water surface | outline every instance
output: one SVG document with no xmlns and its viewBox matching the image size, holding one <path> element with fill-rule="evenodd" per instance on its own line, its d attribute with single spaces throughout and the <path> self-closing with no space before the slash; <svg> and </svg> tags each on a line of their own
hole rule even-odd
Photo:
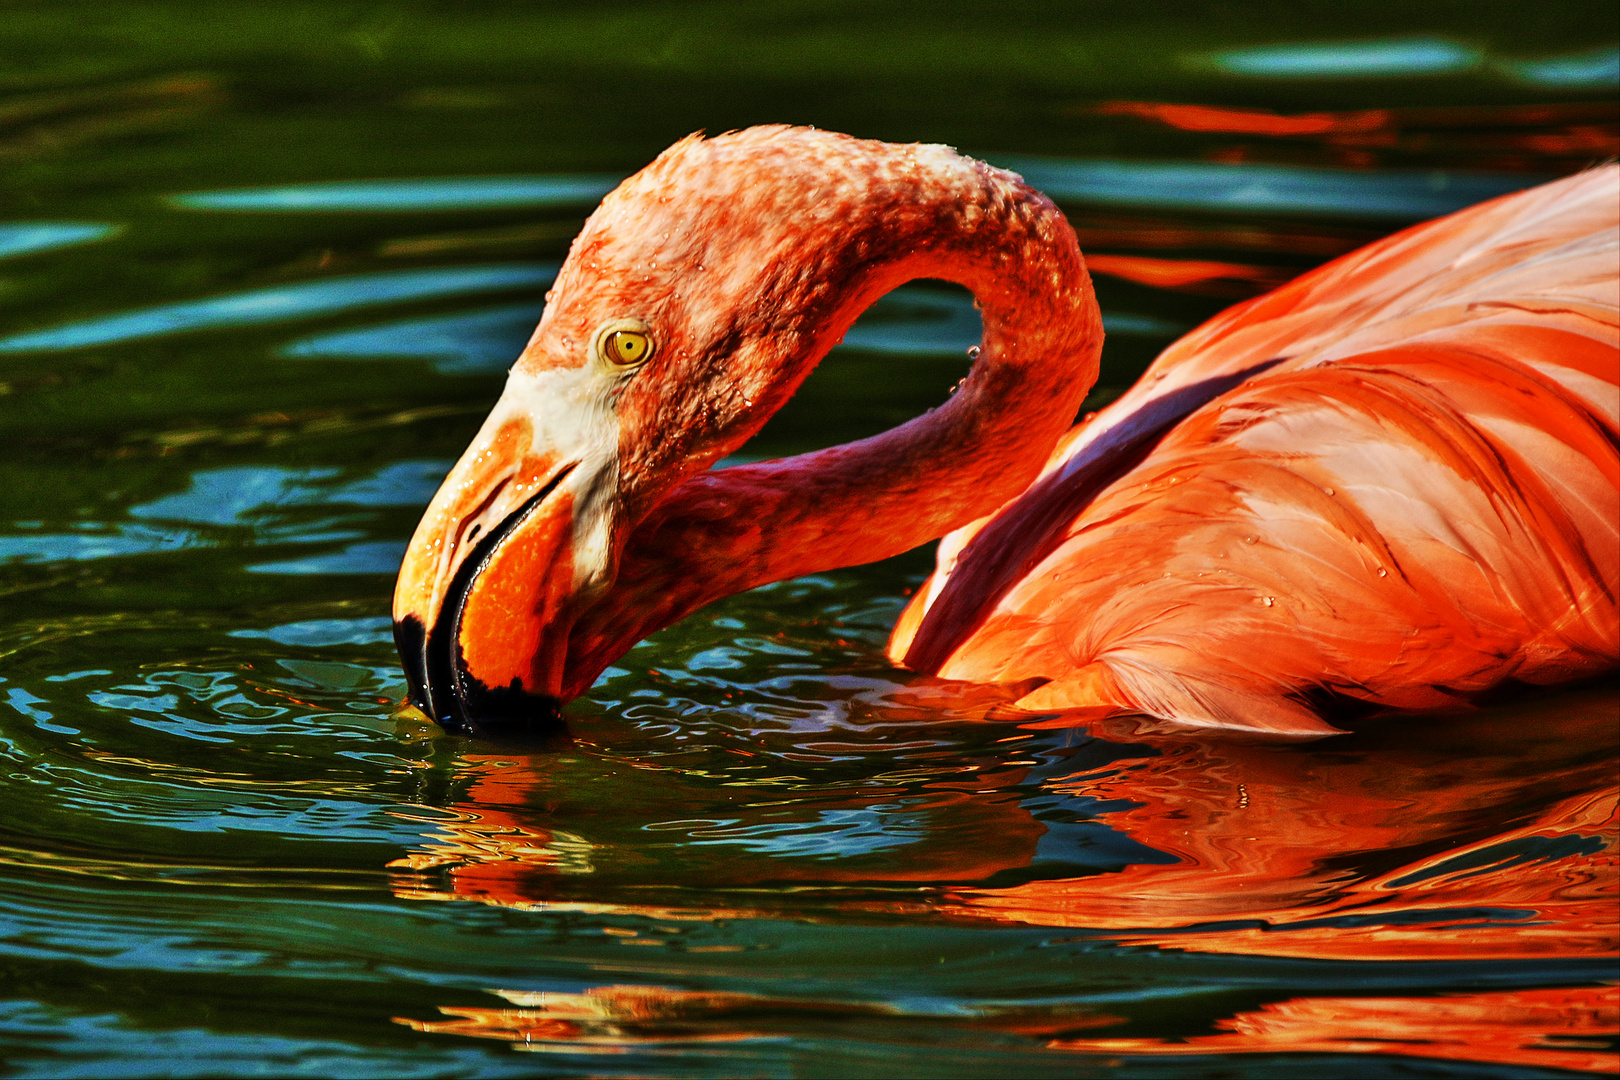
<svg viewBox="0 0 1620 1080">
<path fill-rule="evenodd" d="M 788 120 L 892 139 L 939 141 L 1020 169 L 1059 200 L 1091 257 L 1110 336 L 1091 408 L 1115 395 L 1174 337 L 1225 306 L 1411 222 L 1613 157 L 1617 148 L 1612 10 L 1563 2 L 1532 21 L 1516 5 L 1187 8 L 936 8 L 793 9 L 376 5 L 316 8 L 279 3 L 12 5 L 0 33 L 16 60 L 0 76 L 0 436 L 0 795 L 0 1059 L 14 1075 L 1329 1076 L 1549 1077 L 1616 1070 L 1615 685 L 1526 694 L 1468 716 L 1371 720 L 1348 737 L 1288 747 L 1163 735 L 1125 721 L 1094 729 L 1018 727 L 993 694 L 910 677 L 881 658 L 888 625 L 931 565 L 929 552 L 772 586 L 719 603 L 630 651 L 569 714 L 570 734 L 544 746 L 452 738 L 397 711 L 404 688 L 387 627 L 391 578 L 418 514 L 494 399 L 572 236 L 602 191 L 688 131 Z M 965 293 L 919 282 L 879 302 L 742 457 L 781 455 L 872 434 L 941 402 L 965 372 L 978 321 Z"/>
</svg>

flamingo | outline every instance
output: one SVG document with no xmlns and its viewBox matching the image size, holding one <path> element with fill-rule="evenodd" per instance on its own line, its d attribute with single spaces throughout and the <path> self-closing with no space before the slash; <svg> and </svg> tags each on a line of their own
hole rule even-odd
<svg viewBox="0 0 1620 1080">
<path fill-rule="evenodd" d="M 1296 739 L 1324 737 L 1360 714 L 1463 709 L 1513 684 L 1554 685 L 1615 668 L 1620 557 L 1620 346 L 1617 342 L 1617 166 L 1600 167 L 1399 232 L 1221 314 L 1169 347 L 1128 393 L 1075 426 L 1075 414 L 1097 375 L 1103 324 L 1076 238 L 1057 206 L 1017 176 L 936 145 L 895 145 L 805 128 L 773 126 L 678 142 L 606 197 L 577 238 L 498 402 L 426 510 L 405 554 L 394 597 L 395 631 L 415 706 L 449 730 L 494 732 L 546 725 L 635 642 L 714 600 L 776 580 L 886 558 L 942 536 L 934 572 L 900 616 L 887 650 L 894 663 L 946 680 L 996 686 L 1025 720 L 1066 725 L 1119 714 Z M 965 285 L 982 311 L 983 342 L 968 378 L 943 406 L 875 437 L 782 460 L 711 470 L 758 431 L 873 300 L 921 276 Z"/>
</svg>

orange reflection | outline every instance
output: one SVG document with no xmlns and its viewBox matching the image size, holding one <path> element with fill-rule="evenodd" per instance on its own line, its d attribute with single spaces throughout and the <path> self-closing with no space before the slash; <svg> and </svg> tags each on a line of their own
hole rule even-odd
<svg viewBox="0 0 1620 1080">
<path fill-rule="evenodd" d="M 1002 889 L 947 889 L 948 910 L 1035 924 L 1132 931 L 1123 940 L 1194 951 L 1346 959 L 1459 959 L 1602 955 L 1620 948 L 1616 792 L 1605 746 L 1614 728 L 1618 704 L 1607 690 L 1566 697 L 1569 707 L 1557 713 L 1510 710 L 1448 722 L 1399 721 L 1362 736 L 1360 752 L 1305 751 L 1266 746 L 1183 744 L 1132 768 L 1099 777 L 1075 777 L 1052 786 L 1078 785 L 1093 797 L 1127 798 L 1140 804 L 1110 816 L 1110 825 L 1178 861 L 1170 866 L 1135 865 L 1113 875 L 1031 882 Z M 1236 919 L 1257 925 L 1205 930 L 1200 925 Z"/>
<path fill-rule="evenodd" d="M 699 832 L 710 839 L 681 858 L 708 887 L 725 888 L 808 882 L 820 885 L 984 880 L 999 872 L 1028 867 L 1044 829 L 1006 788 L 1022 780 L 1026 770 L 1016 765 L 991 770 L 942 768 L 940 777 L 915 789 L 903 784 L 865 786 L 856 797 L 816 797 L 815 812 L 825 818 L 860 814 L 904 799 L 911 825 L 874 851 L 787 851 L 760 858 L 761 843 L 750 843 L 749 828 L 769 830 L 777 822 L 760 809 L 758 821 L 738 820 L 735 833 L 723 824 Z M 594 841 L 556 826 L 545 805 L 547 755 L 468 755 L 461 757 L 462 770 L 474 778 L 464 797 L 449 808 L 414 820 L 431 821 L 435 829 L 414 851 L 390 862 L 396 895 L 417 899 L 474 900 L 507 906 L 558 905 L 571 879 L 587 885 L 591 898 L 568 905 L 578 910 L 618 910 L 594 899 L 604 881 L 623 880 L 623 869 L 602 866 L 597 847 L 606 846 L 615 862 L 624 860 L 625 844 Z M 642 775 L 650 801 L 624 808 L 623 828 L 637 840 L 656 840 L 660 834 L 646 832 L 647 818 L 694 816 L 681 790 L 688 781 L 680 772 L 647 768 Z M 710 918 L 717 913 L 640 905 L 635 910 L 663 918 Z M 686 834 L 676 829 L 665 846 L 677 845 Z M 596 808 L 593 818 L 611 817 Z M 989 846 L 974 838 L 994 837 Z"/>
<path fill-rule="evenodd" d="M 1049 1044 L 1053 1049 L 1115 1053 L 1178 1054 L 1313 1052 L 1399 1055 L 1599 1072 L 1616 1072 L 1615 1057 L 1605 1046 L 1620 1021 L 1620 995 L 1611 987 L 1533 990 L 1423 998 L 1319 998 L 1282 1001 L 1218 1022 L 1221 1032 L 1173 1042 L 1153 1039 L 1061 1039 Z"/>
<path fill-rule="evenodd" d="M 1435 157 L 1451 167 L 1568 172 L 1620 155 L 1620 106 L 1613 102 L 1584 102 L 1521 106 L 1420 107 L 1284 114 L 1264 110 L 1139 101 L 1113 101 L 1073 111 L 1095 115 L 1132 117 L 1187 132 L 1312 141 L 1330 150 L 1329 162 L 1354 167 L 1398 163 L 1386 157 Z M 1249 160 L 1240 147 L 1228 147 L 1211 155 L 1217 160 Z"/>
<path fill-rule="evenodd" d="M 1202 832 L 1211 815 L 1184 812 L 1171 819 L 1183 831 L 1179 843 L 1166 836 L 1166 846 L 1180 849 L 1185 861 L 1176 867 L 1132 867 L 1111 878 L 1036 882 L 1001 890 L 963 890 L 954 895 L 960 910 L 1029 923 L 1132 930 L 1121 941 L 1192 951 L 1363 960 L 1496 959 L 1600 955 L 1616 950 L 1615 795 L 1607 791 L 1560 801 L 1527 826 L 1437 854 L 1368 879 L 1314 856 L 1305 844 L 1271 842 L 1253 835 L 1234 846 L 1230 830 Z M 1525 873 L 1515 851 L 1525 839 L 1576 840 L 1577 845 L 1544 844 L 1542 850 L 1576 847 L 1540 873 Z M 1285 812 L 1268 816 L 1286 829 L 1299 828 L 1309 842 L 1310 815 Z M 1238 919 L 1262 923 L 1235 929 L 1199 930 L 1196 924 Z M 1263 800 L 1275 792 L 1243 783 L 1240 795 Z M 1582 851 L 1580 841 L 1602 840 L 1600 851 Z M 1439 813 L 1466 813 L 1464 806 L 1449 806 Z"/>
<path fill-rule="evenodd" d="M 759 994 L 695 991 L 659 986 L 606 984 L 580 993 L 494 991 L 516 1007 L 439 1007 L 449 1020 L 423 1021 L 397 1016 L 393 1021 L 419 1031 L 499 1040 L 522 1044 L 522 1049 L 562 1051 L 582 1049 L 620 1051 L 651 1044 L 731 1043 L 754 1039 L 777 1039 L 795 1034 L 825 1035 L 828 1023 L 906 1018 L 904 1011 L 883 1003 L 772 997 Z M 1044 1008 L 1029 1010 L 1005 1009 L 960 1019 L 965 1026 L 1035 1036 L 1110 1026 L 1123 1022 L 1122 1018 L 1077 1008 L 1063 1009 Z"/>
<path fill-rule="evenodd" d="M 488 755 L 466 755 L 462 760 L 463 769 L 477 777 L 465 799 L 449 809 L 452 820 L 412 818 L 433 821 L 437 828 L 418 849 L 386 864 L 397 872 L 393 887 L 397 896 L 416 899 L 467 899 L 521 906 L 535 897 L 525 889 L 537 875 L 591 873 L 590 844 L 580 837 L 533 822 L 544 817 L 544 808 L 533 806 L 531 796 L 539 784 L 532 769 L 525 768 L 522 760 Z M 417 873 L 450 866 L 452 888 L 448 891 L 424 886 Z"/>
<path fill-rule="evenodd" d="M 605 1047 L 625 1047 L 641 1043 L 709 1041 L 732 1042 L 754 1037 L 753 1033 L 730 1030 L 706 1031 L 695 1028 L 690 1018 L 732 1012 L 761 1001 L 753 995 L 683 991 L 671 988 L 630 985 L 612 985 L 591 988 L 582 993 L 495 991 L 517 1008 L 441 1007 L 440 1011 L 454 1019 L 428 1022 L 396 1016 L 395 1022 L 427 1033 L 460 1035 L 529 1044 Z"/>
<path fill-rule="evenodd" d="M 1225 108 L 1197 105 L 1128 101 L 1110 101 L 1094 107 L 1091 111 L 1099 115 L 1119 115 L 1135 117 L 1156 122 L 1185 131 L 1282 136 L 1315 135 L 1379 130 L 1391 126 L 1392 112 L 1387 109 L 1360 110 L 1352 112 L 1321 112 L 1286 115 L 1264 110 Z"/>
<path fill-rule="evenodd" d="M 1615 1060 L 1605 1044 L 1620 1020 L 1620 994 L 1612 987 L 1512 991 L 1416 998 L 1364 997 L 1298 998 L 1272 1003 L 1216 1022 L 1217 1032 L 1180 1039 L 1073 1037 L 1073 1032 L 1121 1024 L 1125 1018 L 1081 1010 L 1033 1015 L 1011 1012 L 962 1019 L 962 1025 L 1038 1037 L 1059 1029 L 1065 1036 L 1047 1041 L 1049 1050 L 1097 1054 L 1202 1055 L 1229 1053 L 1371 1053 L 1613 1073 Z M 395 1022 L 422 1032 L 506 1041 L 529 1050 L 618 1052 L 655 1045 L 688 1046 L 824 1034 L 828 1022 L 907 1019 L 902 1011 L 882 1003 L 776 998 L 753 994 L 695 991 L 645 985 L 605 985 L 579 993 L 495 991 L 515 1007 L 440 1007 L 444 1021 L 394 1017 Z"/>
<path fill-rule="evenodd" d="M 1086 264 L 1091 273 L 1103 273 L 1153 287 L 1215 295 L 1248 295 L 1273 288 L 1292 279 L 1299 272 L 1294 269 L 1202 260 L 1167 259 L 1141 256 L 1099 254 L 1086 256 Z"/>
<path fill-rule="evenodd" d="M 1620 945 L 1620 867 L 1613 738 L 1620 704 L 1607 686 L 1451 718 L 1391 718 L 1364 725 L 1360 733 L 1305 746 L 1234 742 L 1156 731 L 1146 722 L 1123 720 L 1091 730 L 1120 752 L 1100 766 L 1042 771 L 1014 737 L 1001 760 L 938 764 L 867 787 L 838 787 L 836 799 L 805 781 L 788 797 L 727 803 L 740 829 L 778 820 L 801 798 L 838 815 L 914 804 L 916 826 L 880 850 L 833 858 L 774 853 L 646 831 L 662 818 L 714 816 L 717 793 L 739 790 L 723 777 L 642 766 L 622 801 L 576 813 L 560 803 L 545 755 L 468 755 L 461 760 L 474 782 L 445 820 L 441 810 L 416 852 L 396 862 L 398 895 L 664 920 L 902 918 L 926 925 L 968 920 L 1069 928 L 1130 946 L 1183 952 L 1357 962 L 1580 959 L 1613 956 Z M 1068 1032 L 1115 1021 L 1076 1011 L 1048 1025 L 997 1020 L 1002 1029 L 1050 1039 L 1054 1051 L 1097 1053 L 1375 1052 L 1576 1069 L 1609 1068 L 1590 1042 L 1614 1031 L 1613 988 L 1552 988 L 1460 995 L 1281 999 L 1169 1038 L 1079 1039 Z M 877 1008 L 873 1006 L 617 986 L 495 1009 L 446 1008 L 449 1020 L 405 1021 L 421 1030 L 558 1045 L 583 1041 L 619 1045 L 668 1036 L 668 1018 L 706 1016 L 691 1037 L 718 1040 L 784 1032 L 782 1016 Z M 1091 874 L 1039 874 L 1043 837 L 1064 827 L 1048 811 L 1065 797 L 1151 857 Z M 910 882 L 906 894 L 840 891 L 848 885 Z M 622 945 L 662 943 L 626 928 Z M 741 945 L 686 948 L 714 953 Z"/>
</svg>

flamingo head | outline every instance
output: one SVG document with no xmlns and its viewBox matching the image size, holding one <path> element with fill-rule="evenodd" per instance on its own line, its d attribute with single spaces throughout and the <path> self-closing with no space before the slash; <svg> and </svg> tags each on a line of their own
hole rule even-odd
<svg viewBox="0 0 1620 1080">
<path fill-rule="evenodd" d="M 545 313 L 483 427 L 433 498 L 410 544 L 395 588 L 394 621 L 414 704 L 448 729 L 487 731 L 555 719 L 557 704 L 584 690 L 611 658 L 569 656 L 569 628 L 613 586 L 627 534 L 673 489 L 741 445 L 780 407 L 868 303 L 908 276 L 905 262 L 949 232 L 937 219 L 975 201 L 944 189 L 935 200 L 917 198 L 920 187 L 982 189 L 986 167 L 939 146 L 900 147 L 807 129 L 773 127 L 678 142 L 608 196 L 586 223 L 556 279 Z M 901 215 L 869 213 L 874 202 L 903 205 Z"/>
</svg>

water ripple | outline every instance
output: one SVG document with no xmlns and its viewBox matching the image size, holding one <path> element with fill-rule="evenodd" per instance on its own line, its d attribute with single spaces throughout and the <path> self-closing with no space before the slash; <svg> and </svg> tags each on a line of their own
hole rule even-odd
<svg viewBox="0 0 1620 1080">
<path fill-rule="evenodd" d="M 1427 75 L 1458 71 L 1476 66 L 1483 56 L 1479 50 L 1446 38 L 1427 36 L 1394 39 L 1286 44 L 1241 49 L 1220 53 L 1213 59 L 1217 67 L 1232 74 L 1270 78 L 1358 78 Z"/>
<path fill-rule="evenodd" d="M 358 181 L 335 181 L 269 187 L 193 192 L 169 196 L 171 204 L 188 209 L 259 212 L 410 212 L 580 205 L 595 203 L 615 187 L 622 177 L 608 174 L 555 174 L 526 176 L 451 177 Z"/>
<path fill-rule="evenodd" d="M 120 226 L 100 223 L 40 221 L 28 222 L 0 223 L 0 258 L 6 258 L 98 241 L 112 237 L 120 231 Z"/>
<path fill-rule="evenodd" d="M 557 272 L 554 264 L 509 264 L 390 272 L 325 279 L 145 308 L 0 338 L 0 352 L 59 351 L 205 329 L 263 324 L 336 313 L 373 305 L 520 288 L 537 288 L 549 284 Z"/>
<path fill-rule="evenodd" d="M 1532 174 L 1434 170 L 1355 172 L 1322 168 L 1273 165 L 1097 160 L 996 156 L 995 163 L 1019 173 L 1032 185 L 1059 201 L 1170 209 L 1294 215 L 1323 215 L 1349 218 L 1418 220 L 1447 214 L 1484 200 L 1545 182 L 1552 177 Z"/>
</svg>

